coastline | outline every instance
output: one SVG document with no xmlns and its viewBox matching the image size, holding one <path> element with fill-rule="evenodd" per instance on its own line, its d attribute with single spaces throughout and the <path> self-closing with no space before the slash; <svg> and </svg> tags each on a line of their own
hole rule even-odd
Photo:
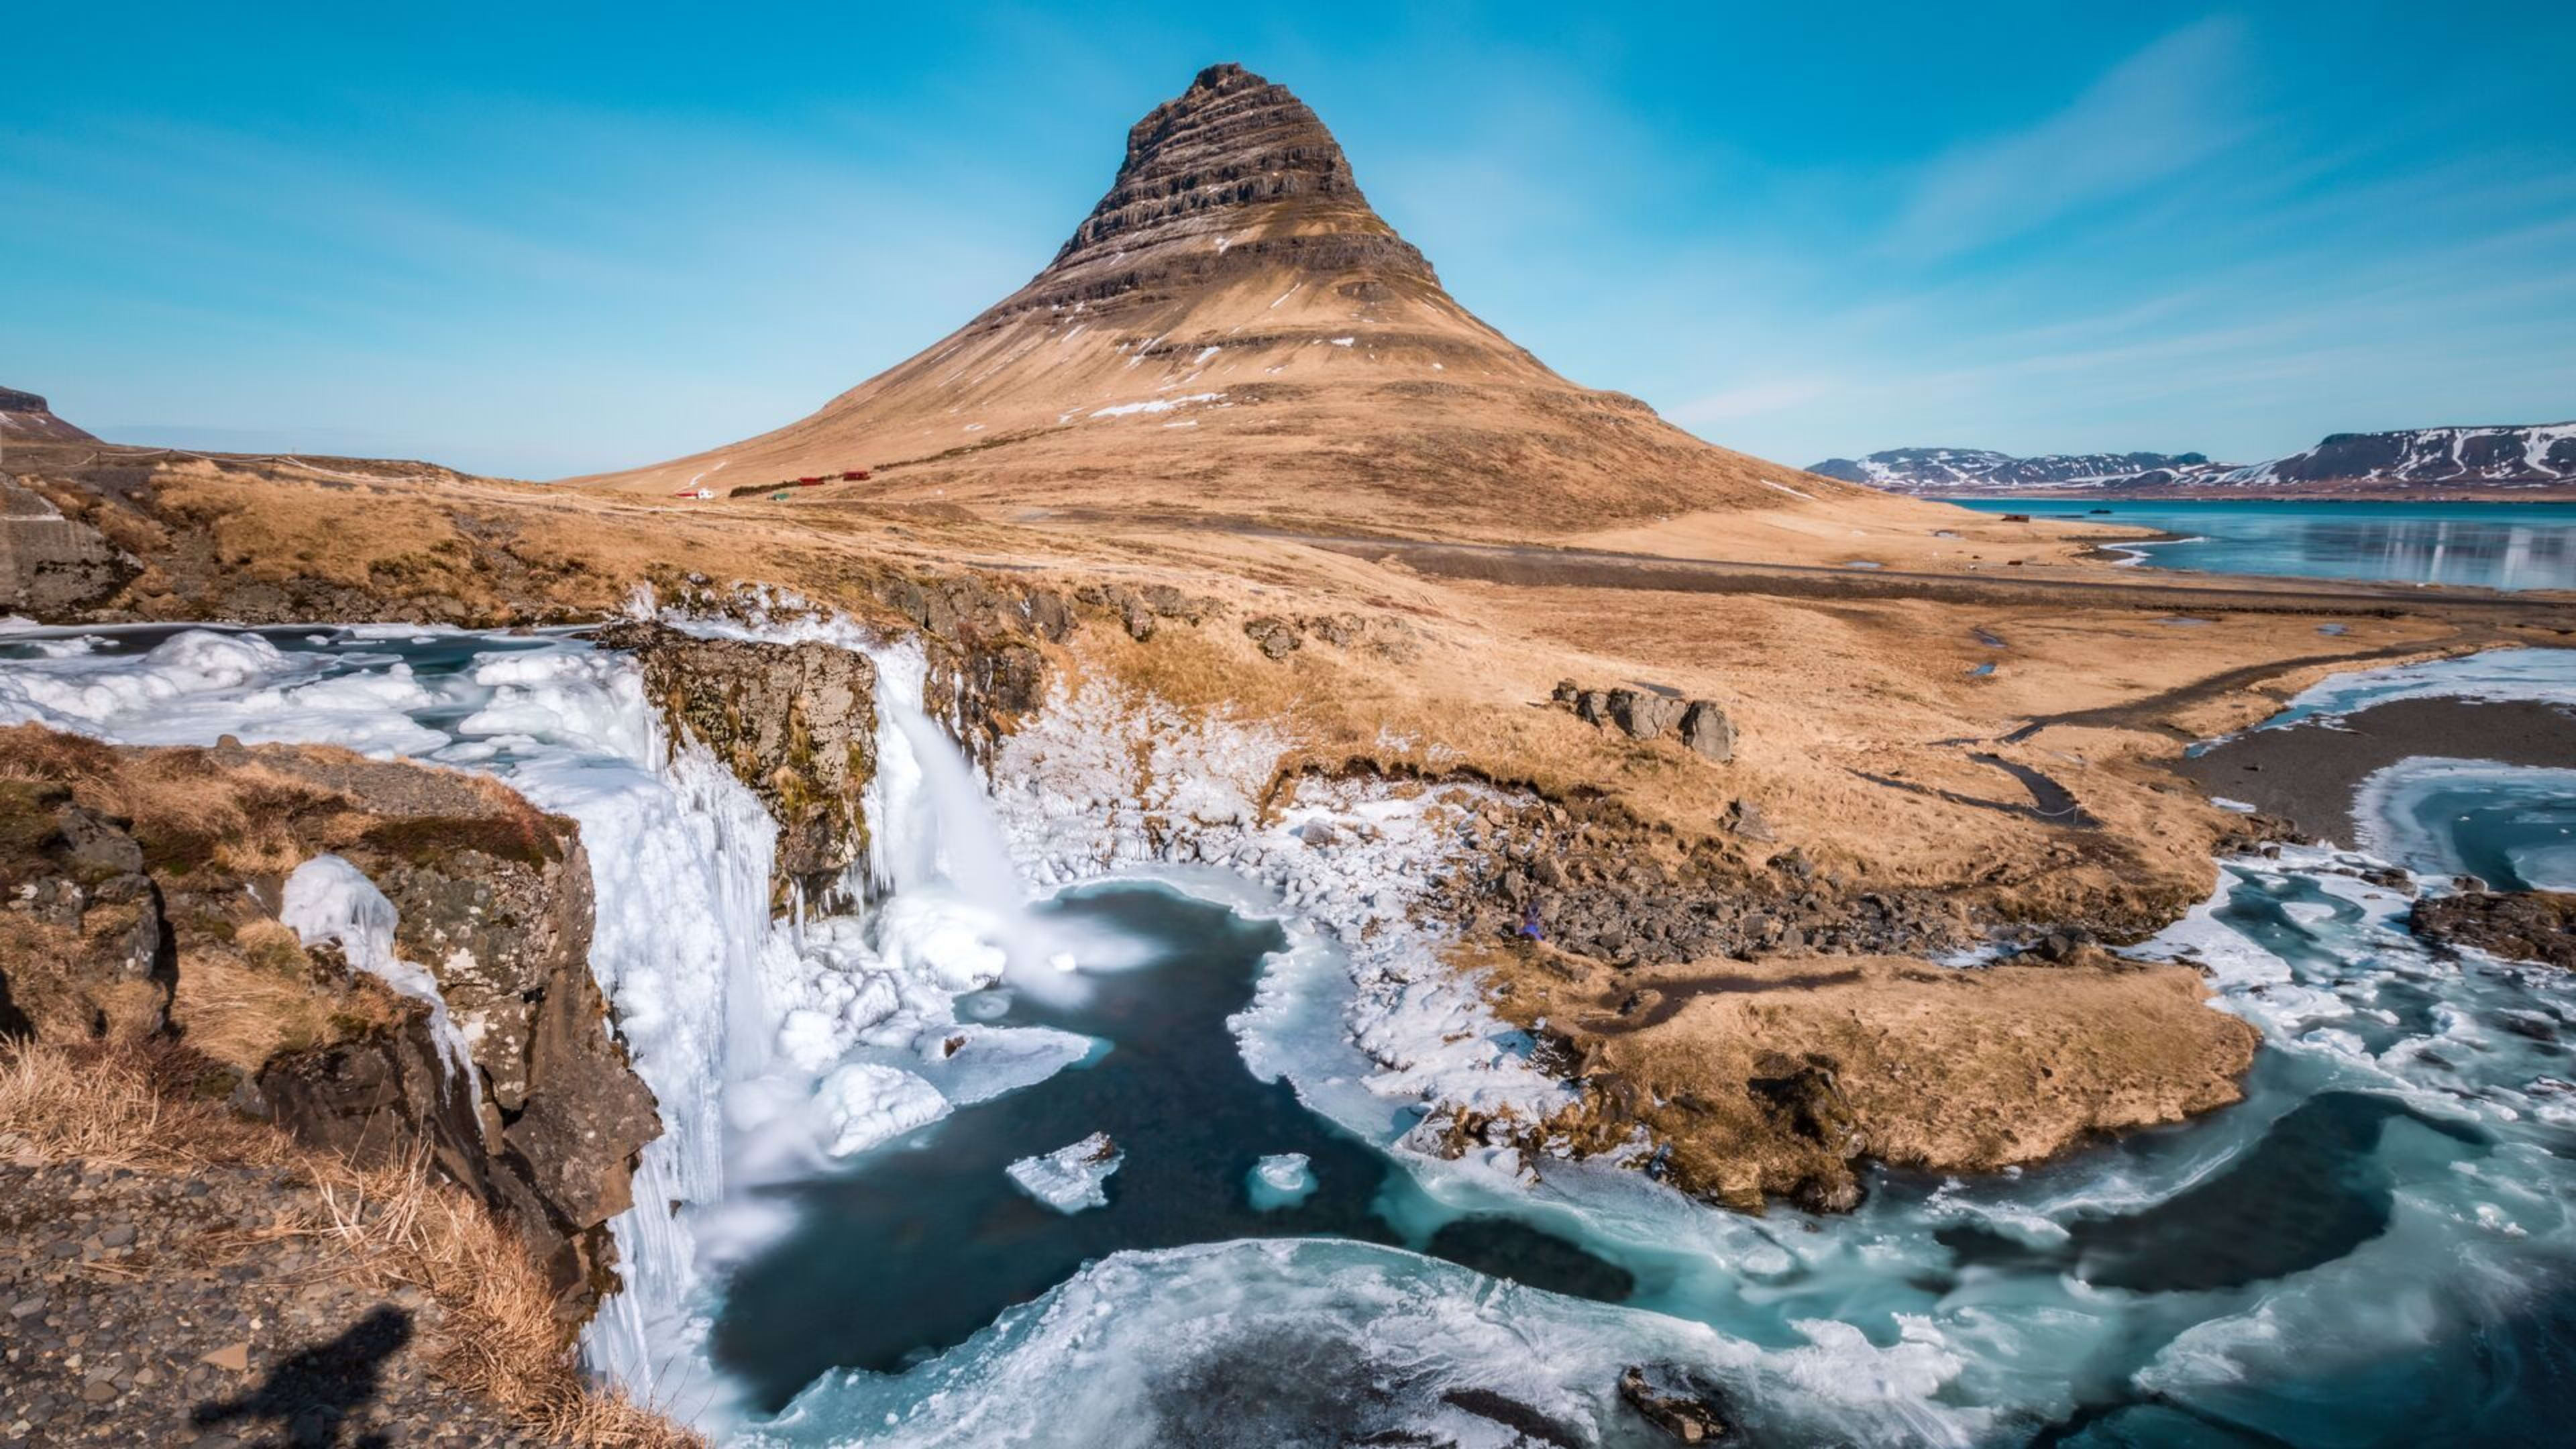
<svg viewBox="0 0 2576 1449">
<path fill-rule="evenodd" d="M 2443 697 L 2397 700 L 2340 716 L 2314 716 L 2283 727 L 2250 729 L 2171 765 L 2211 796 L 2250 804 L 2257 813 L 2289 821 L 2303 836 L 2351 847 L 2357 843 L 2356 796 L 2368 776 L 2410 757 L 2460 758 L 2519 766 L 2563 766 L 2576 759 L 2576 711 L 2538 701 L 2485 701 Z"/>
</svg>

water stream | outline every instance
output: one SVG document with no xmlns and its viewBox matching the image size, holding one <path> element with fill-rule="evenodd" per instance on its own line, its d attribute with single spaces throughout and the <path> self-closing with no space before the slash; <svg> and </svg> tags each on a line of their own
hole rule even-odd
<svg viewBox="0 0 2576 1449">
<path fill-rule="evenodd" d="M 1030 894 L 968 768 L 920 714 L 918 658 L 868 642 L 886 679 L 871 910 L 849 918 L 770 923 L 766 822 L 729 775 L 685 751 L 668 758 L 627 664 L 572 639 L 404 632 L 158 630 L 0 637 L 0 714 L 140 743 L 313 738 L 490 771 L 581 822 L 601 881 L 593 961 L 667 1118 L 638 1201 L 689 1205 L 620 1222 L 631 1286 L 590 1335 L 593 1363 L 745 1444 L 1652 1444 L 1611 1388 L 1625 1363 L 1681 1364 L 1725 1391 L 1751 1443 L 2555 1444 L 2576 1399 L 2576 996 L 2563 974 L 2432 954 L 2404 932 L 2405 895 L 2359 878 L 2365 857 L 2302 848 L 2226 863 L 2217 894 L 2143 953 L 2196 962 L 2267 1039 L 2242 1106 L 2017 1173 L 1955 1183 L 1882 1173 L 1854 1215 L 1745 1217 L 1688 1203 L 1628 1170 L 1491 1154 L 1425 1159 L 1344 1028 L 1355 968 L 1272 894 L 1226 871 Z M 2464 862 L 2546 879 L 2568 796 L 2554 772 L 2485 771 L 2396 790 L 2365 812 L 2412 863 Z M 2296 710 L 2350 709 L 2397 692 L 2492 691 L 2565 698 L 2576 677 L 2563 656 L 2345 675 Z M 1006 1166 L 1098 1132 L 1124 1152 L 1101 1207 L 1065 1215 L 1015 1189 Z M 1394 837 L 1403 812 L 1358 800 L 1257 828 Z M 1282 1208 L 1254 1185 L 1262 1158 L 1304 1154 L 1314 1191 Z"/>
</svg>

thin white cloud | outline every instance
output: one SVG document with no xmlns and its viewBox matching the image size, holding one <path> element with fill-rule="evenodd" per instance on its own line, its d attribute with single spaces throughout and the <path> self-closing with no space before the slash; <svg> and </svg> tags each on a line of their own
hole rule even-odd
<svg viewBox="0 0 2576 1449">
<path fill-rule="evenodd" d="M 2125 196 L 2184 171 L 2224 148 L 2245 130 L 2239 85 L 2242 27 L 2231 18 L 2212 18 L 2171 33 L 2120 63 L 2063 109 L 2022 131 L 1952 149 L 1924 170 L 1890 238 L 1897 249 L 1925 256 L 1954 255 L 2020 234 L 2084 206 Z"/>
<path fill-rule="evenodd" d="M 1682 424 L 1697 426 L 1785 412 L 1831 394 L 1836 386 L 1831 381 L 1813 376 L 1762 380 L 1718 391 L 1677 405 L 1671 415 Z"/>
</svg>

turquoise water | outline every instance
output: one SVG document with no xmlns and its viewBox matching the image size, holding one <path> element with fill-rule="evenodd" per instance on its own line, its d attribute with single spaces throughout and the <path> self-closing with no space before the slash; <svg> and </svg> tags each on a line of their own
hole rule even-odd
<svg viewBox="0 0 2576 1449">
<path fill-rule="evenodd" d="M 957 1111 L 863 1156 L 737 1188 L 756 1215 L 698 1327 L 750 1414 L 727 1442 L 749 1446 L 1541 1446 L 1643 1449 L 1666 1442 L 1615 1393 L 1625 1367 L 1644 1363 L 1712 1387 L 1751 1446 L 2564 1445 L 2576 1388 L 2576 974 L 2439 956 L 2410 937 L 2406 894 L 2363 878 L 2364 858 L 2295 846 L 2226 862 L 2214 898 L 2138 952 L 2199 963 L 2226 1009 L 2265 1034 L 2241 1105 L 2009 1173 L 1950 1181 L 1879 1171 L 1860 1210 L 1842 1217 L 1719 1212 L 1656 1186 L 1643 1173 L 1495 1150 L 1427 1160 L 1394 1150 L 1411 1119 L 1365 1085 L 1369 1064 L 1342 1034 L 1349 963 L 1295 947 L 1293 927 L 1136 881 L 1075 890 L 1032 908 L 1041 922 L 1139 946 L 1070 1002 L 1003 985 L 959 1001 L 976 1027 L 1050 1028 L 1101 1044 L 1079 1064 Z M 170 744 L 232 733 L 355 741 L 392 753 L 460 745 L 441 720 L 561 641 L 322 631 L 21 633 L 0 644 L 0 719 L 73 719 Z M 2435 760 L 2392 766 L 2361 804 L 2390 857 L 2538 884 L 2575 865 L 2576 773 Z M 2576 699 L 2576 651 L 2517 651 L 2347 675 L 2300 696 L 2290 713 L 2353 710 L 2401 696 Z M 1064 1217 L 1017 1191 L 1008 1165 L 1100 1131 L 1125 1154 L 1100 1206 Z M 1248 1174 L 1274 1153 L 1305 1156 L 1315 1188 L 1293 1204 L 1255 1195 Z M 1255 1075 L 1252 1058 L 1295 1063 L 1285 1081 Z"/>
<path fill-rule="evenodd" d="M 2500 589 L 2576 589 L 2576 504 L 2539 504 L 2257 500 L 2135 501 L 2019 498 L 1956 501 L 1971 509 L 2151 527 L 2182 536 L 2187 541 L 2157 544 L 2137 550 L 2144 566 L 2236 573 L 2481 586 Z"/>
</svg>

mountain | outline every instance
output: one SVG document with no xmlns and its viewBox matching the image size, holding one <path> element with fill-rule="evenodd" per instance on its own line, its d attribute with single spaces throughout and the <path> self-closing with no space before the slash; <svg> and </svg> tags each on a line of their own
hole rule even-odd
<svg viewBox="0 0 2576 1449">
<path fill-rule="evenodd" d="M 2576 421 L 2542 425 L 2459 426 L 2331 435 L 2310 449 L 2230 474 L 2228 483 L 2252 486 L 2369 483 L 2412 485 L 2529 488 L 2576 483 Z"/>
<path fill-rule="evenodd" d="M 1666 423 L 1637 398 L 1573 385 L 1450 297 L 1428 260 L 1370 207 L 1341 148 L 1316 114 L 1285 88 L 1232 64 L 1211 67 L 1133 126 L 1113 184 L 1042 272 L 944 339 L 779 430 L 657 466 L 569 481 L 661 494 L 688 487 L 755 492 L 797 476 L 836 479 L 804 497 L 985 504 L 1028 516 L 1096 509 L 1521 532 L 1565 531 L 1684 511 L 1782 505 L 1793 471 L 1712 446 Z"/>
<path fill-rule="evenodd" d="M 0 441 L 96 442 L 94 436 L 54 415 L 42 395 L 0 387 Z"/>
<path fill-rule="evenodd" d="M 1891 491 L 1910 493 L 1971 492 L 1983 489 L 2098 487 L 2110 480 L 2133 480 L 2150 473 L 2196 474 L 2212 467 L 2205 454 L 2108 453 L 2019 457 L 1989 450 L 1937 448 L 1902 448 L 1873 453 L 1860 460 L 1832 458 L 1811 466 L 1807 472 Z"/>
<path fill-rule="evenodd" d="M 2019 457 L 1986 450 L 1925 448 L 1888 449 L 1857 460 L 1836 458 L 1813 465 L 1810 472 L 1889 491 L 1931 496 L 2066 491 L 2098 497 L 2209 496 L 2368 496 L 2453 497 L 2552 496 L 2576 493 L 2576 422 L 2532 425 L 2458 426 L 2330 435 L 2314 447 L 2270 462 L 2248 465 L 2211 462 L 2204 454 L 2096 454 Z"/>
</svg>

